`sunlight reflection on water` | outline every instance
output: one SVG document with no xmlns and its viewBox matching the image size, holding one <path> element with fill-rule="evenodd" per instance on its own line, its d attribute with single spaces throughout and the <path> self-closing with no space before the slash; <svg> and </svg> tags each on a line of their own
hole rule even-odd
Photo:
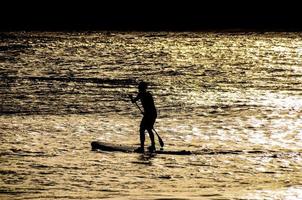
<svg viewBox="0 0 302 200">
<path fill-rule="evenodd" d="M 301 33 L 175 33 L 105 32 L 59 33 L 22 32 L 18 33 L 0 33 L 0 95 L 1 101 L 0 130 L 1 134 L 0 155 L 1 199 L 39 199 L 43 198 L 76 199 L 177 199 L 301 199 L 302 169 L 302 99 L 301 95 L 302 81 L 302 47 Z M 135 154 L 90 152 L 90 141 L 97 140 L 116 144 L 139 145 L 138 133 L 141 114 L 130 102 L 127 95 L 136 93 L 137 82 L 141 80 L 149 81 L 159 113 L 155 128 L 164 140 L 166 150 L 188 150 L 209 152 L 199 155 L 181 156 L 158 155 L 150 157 Z"/>
<path fill-rule="evenodd" d="M 269 189 L 259 190 L 252 192 L 251 194 L 245 195 L 242 197 L 240 198 L 247 199 L 260 200 L 264 199 L 271 200 L 279 199 L 286 200 L 298 200 L 302 199 L 302 188 L 300 187 L 290 187 L 288 188 L 272 190 Z"/>
</svg>

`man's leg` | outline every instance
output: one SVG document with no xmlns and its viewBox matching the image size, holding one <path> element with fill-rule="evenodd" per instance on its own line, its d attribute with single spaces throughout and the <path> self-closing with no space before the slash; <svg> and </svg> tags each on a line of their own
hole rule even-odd
<svg viewBox="0 0 302 200">
<path fill-rule="evenodd" d="M 147 131 L 148 131 L 151 142 L 151 146 L 149 147 L 149 151 L 153 152 L 154 151 L 156 150 L 155 145 L 154 137 L 154 133 L 153 133 L 152 129 L 147 129 Z"/>
<path fill-rule="evenodd" d="M 145 129 L 141 128 L 140 129 L 140 147 L 134 150 L 136 152 L 140 153 L 144 153 L 144 149 L 145 135 Z"/>
<path fill-rule="evenodd" d="M 142 153 L 144 152 L 145 133 L 145 129 L 146 131 L 145 125 L 146 121 L 145 123 L 145 118 L 143 117 L 142 121 L 141 121 L 139 133 L 140 133 L 140 147 L 134 151 Z"/>
<path fill-rule="evenodd" d="M 143 150 L 144 149 L 145 135 L 145 130 L 142 126 L 140 129 L 140 141 L 141 149 Z"/>
<path fill-rule="evenodd" d="M 153 129 L 149 129 L 146 131 L 148 131 L 151 142 L 151 146 L 154 146 L 155 148 L 154 134 L 152 130 Z"/>
</svg>

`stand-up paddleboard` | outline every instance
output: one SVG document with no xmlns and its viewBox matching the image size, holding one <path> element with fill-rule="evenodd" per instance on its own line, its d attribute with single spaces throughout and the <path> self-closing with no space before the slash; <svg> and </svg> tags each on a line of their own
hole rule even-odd
<svg viewBox="0 0 302 200">
<path fill-rule="evenodd" d="M 117 152 L 134 153 L 138 153 L 134 150 L 137 149 L 137 146 L 118 145 L 107 143 L 102 142 L 98 141 L 93 141 L 91 144 L 92 150 L 96 150 L 113 152 Z M 169 150 L 168 151 L 164 150 L 157 150 L 153 153 L 159 154 L 163 154 L 178 155 L 190 155 L 193 153 L 190 151 L 183 150 L 175 151 L 177 150 L 173 151 Z M 148 150 L 145 150 L 145 152 L 148 152 Z"/>
<path fill-rule="evenodd" d="M 232 150 L 204 149 L 201 149 L 192 151 L 184 150 L 157 150 L 152 153 L 158 154 L 179 155 L 193 155 L 191 154 L 198 155 L 209 155 L 230 154 L 264 154 L 267 156 L 272 157 L 276 156 L 279 152 L 264 150 Z M 135 153 L 139 153 L 134 150 L 136 150 L 138 146 L 119 145 L 98 141 L 94 141 L 90 143 L 93 151 L 99 151 L 114 152 Z M 147 149 L 145 149 L 145 153 L 149 153 Z"/>
</svg>

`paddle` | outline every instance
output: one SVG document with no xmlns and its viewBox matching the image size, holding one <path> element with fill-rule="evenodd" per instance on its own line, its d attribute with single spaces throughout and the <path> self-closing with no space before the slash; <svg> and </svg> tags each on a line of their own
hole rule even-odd
<svg viewBox="0 0 302 200">
<path fill-rule="evenodd" d="M 153 127 L 153 130 L 156 134 L 158 138 L 160 145 L 163 149 L 164 146 L 164 142 L 163 141 L 155 129 Z M 141 114 L 145 115 L 144 114 L 142 110 L 137 103 L 136 101 L 135 104 L 137 106 L 141 113 Z"/>
</svg>

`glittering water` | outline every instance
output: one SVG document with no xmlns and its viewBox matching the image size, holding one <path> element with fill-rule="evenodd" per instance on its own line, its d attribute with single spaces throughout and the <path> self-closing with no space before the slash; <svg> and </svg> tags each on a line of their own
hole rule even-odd
<svg viewBox="0 0 302 200">
<path fill-rule="evenodd" d="M 302 183 L 302 33 L 194 33 L 93 32 L 69 33 L 13 32 L 0 34 L 0 138 L 0 199 L 7 199 L 150 199 L 301 199 Z M 164 140 L 167 149 L 203 150 L 208 149 L 216 151 L 231 150 L 240 153 L 228 154 L 180 156 L 159 155 L 148 157 L 136 154 L 112 153 L 98 153 L 90 151 L 90 142 L 95 140 L 134 145 L 138 144 L 138 127 L 141 116 L 137 108 L 130 103 L 127 94 L 134 94 L 139 80 L 149 81 L 159 113 L 155 128 Z"/>
</svg>

